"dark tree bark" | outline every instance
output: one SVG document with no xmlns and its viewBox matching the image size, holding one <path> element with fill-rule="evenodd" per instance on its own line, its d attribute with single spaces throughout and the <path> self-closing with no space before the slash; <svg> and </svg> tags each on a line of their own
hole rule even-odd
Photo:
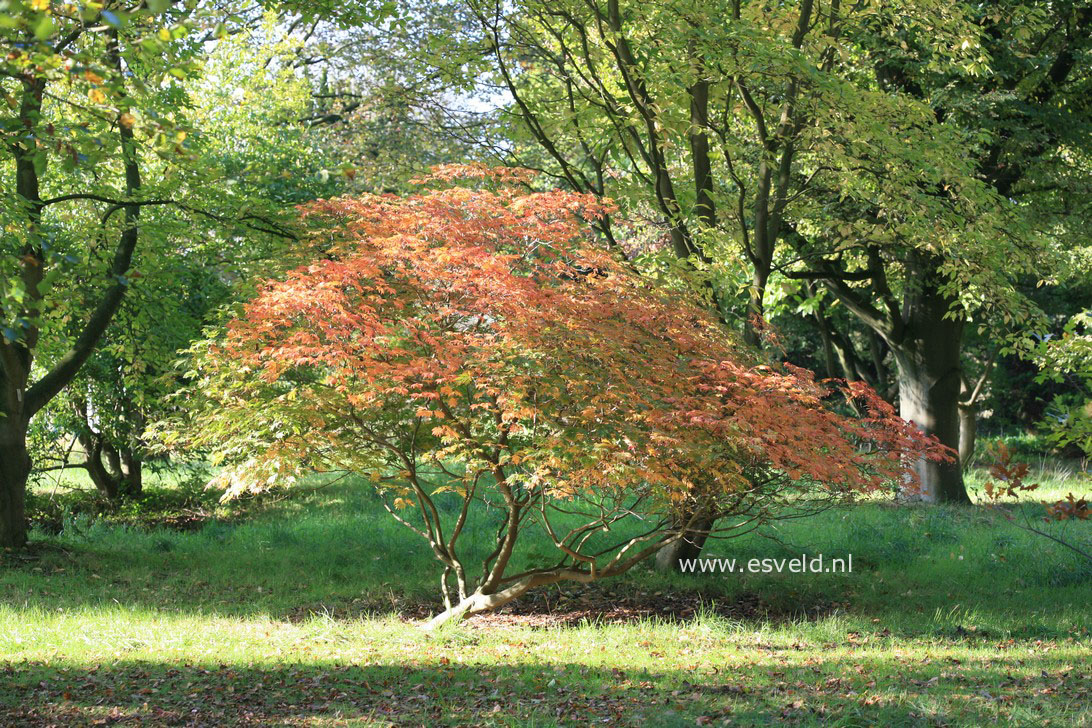
<svg viewBox="0 0 1092 728">
<path fill-rule="evenodd" d="M 26 438 L 29 420 L 33 413 L 33 403 L 29 401 L 28 385 L 32 363 L 32 351 L 38 337 L 37 326 L 33 324 L 23 332 L 23 340 L 10 342 L 0 340 L 0 446 L 0 547 L 22 547 L 27 541 L 27 527 L 25 515 L 25 495 L 31 464 Z M 9 147 L 15 162 L 16 192 L 23 202 L 28 234 L 20 264 L 20 273 L 29 296 L 23 312 L 25 320 L 35 322 L 40 312 L 40 303 L 34 295 L 43 279 L 44 257 L 38 237 L 43 206 L 40 194 L 39 169 L 35 164 L 36 149 L 17 144 Z M 41 116 L 44 82 L 39 79 L 24 80 L 19 110 L 20 122 L 33 133 L 38 129 Z"/>
<path fill-rule="evenodd" d="M 26 444 L 26 426 L 20 420 L 0 418 L 0 547 L 22 547 L 27 541 L 27 527 L 25 513 L 25 498 L 26 486 L 31 467 L 31 461 Z"/>
<path fill-rule="evenodd" d="M 92 482 L 100 493 L 111 501 L 118 501 L 120 493 L 118 479 L 116 472 L 112 472 L 103 462 L 104 450 L 104 444 L 98 435 L 80 435 L 80 442 L 85 452 L 85 458 L 84 465 Z"/>
</svg>

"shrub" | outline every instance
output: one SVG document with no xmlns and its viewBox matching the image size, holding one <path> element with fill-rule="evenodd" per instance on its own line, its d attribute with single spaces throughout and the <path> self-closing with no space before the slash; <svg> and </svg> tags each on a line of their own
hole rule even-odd
<svg viewBox="0 0 1092 728">
<path fill-rule="evenodd" d="M 617 252 L 597 243 L 587 222 L 610 212 L 597 198 L 559 191 L 525 192 L 523 172 L 456 167 L 440 171 L 441 179 L 478 175 L 488 182 L 480 188 L 454 186 L 403 198 L 378 196 L 317 202 L 304 208 L 305 217 L 321 221 L 327 256 L 266 286 L 220 339 L 201 346 L 186 403 L 193 416 L 165 436 L 171 445 L 211 449 L 228 466 L 219 479 L 230 493 L 250 492 L 289 482 L 306 468 L 360 473 L 381 493 L 390 515 L 424 539 L 444 568 L 441 589 L 447 610 L 434 621 L 497 607 L 537 586 L 568 580 L 587 582 L 622 573 L 676 539 L 698 518 L 717 520 L 717 535 L 745 532 L 768 520 L 823 507 L 907 476 L 902 459 L 937 450 L 864 385 L 835 386 L 817 382 L 803 370 L 750 365 L 751 357 L 702 302 L 640 277 Z M 460 540 L 473 508 L 496 513 L 496 535 L 476 573 L 461 555 Z M 554 551 L 530 568 L 511 569 L 521 532 L 543 528 Z M 848 418 L 833 411 L 831 396 L 836 391 L 855 401 L 862 418 Z"/>
</svg>

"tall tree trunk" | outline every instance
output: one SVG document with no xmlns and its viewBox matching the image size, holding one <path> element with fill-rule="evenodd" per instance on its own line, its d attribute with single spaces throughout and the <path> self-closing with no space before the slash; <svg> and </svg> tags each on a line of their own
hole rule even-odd
<svg viewBox="0 0 1092 728">
<path fill-rule="evenodd" d="M 908 294 L 905 304 L 906 332 L 902 341 L 893 347 L 897 368 L 900 416 L 951 449 L 953 457 L 950 461 L 938 462 L 924 458 L 918 460 L 914 467 L 919 480 L 919 491 L 910 496 L 931 503 L 970 503 L 963 481 L 961 465 L 956 458 L 960 443 L 959 399 L 961 387 L 961 347 L 964 321 L 949 317 L 953 301 L 939 292 L 939 282 L 932 267 L 923 266 L 917 279 L 918 289 Z"/>
<path fill-rule="evenodd" d="M 31 461 L 26 444 L 26 425 L 17 419 L 0 417 L 0 548 L 17 548 L 23 546 L 27 539 L 27 526 L 25 514 L 25 497 L 27 481 L 31 468 Z"/>
<path fill-rule="evenodd" d="M 27 298 L 21 317 L 30 322 L 21 340 L 9 343 L 0 341 L 0 546 L 20 546 L 26 541 L 25 494 L 31 463 L 25 439 L 29 420 L 68 385 L 97 346 L 130 285 L 124 277 L 130 267 L 139 236 L 139 204 L 123 204 L 125 224 L 114 252 L 110 270 L 111 285 L 101 296 L 71 347 L 32 385 L 28 386 L 35 349 L 38 344 L 41 310 L 41 284 L 45 276 L 46 258 L 39 234 L 44 203 L 40 195 L 40 175 L 44 167 L 38 156 L 49 148 L 34 141 L 28 145 L 13 145 L 12 152 L 15 163 L 16 191 L 26 204 L 27 242 L 23 249 L 21 273 Z M 35 140 L 42 117 L 42 103 L 46 80 L 30 73 L 24 81 L 19 113 L 26 139 Z M 131 128 L 119 120 L 117 127 L 121 145 L 127 198 L 134 199 L 141 187 L 138 148 Z M 107 48 L 107 55 L 120 80 L 124 77 L 116 29 Z"/>
<path fill-rule="evenodd" d="M 970 464 L 973 458 L 976 444 L 977 426 L 977 406 L 960 404 L 959 409 L 959 459 L 961 468 L 965 470 Z"/>
<path fill-rule="evenodd" d="M 743 338 L 746 343 L 755 347 L 761 348 L 762 344 L 760 330 L 764 320 L 764 299 L 765 293 L 772 268 L 772 260 L 764 259 L 754 264 L 746 318 L 743 323 Z"/>
<path fill-rule="evenodd" d="M 20 315 L 31 324 L 24 333 L 24 340 L 11 342 L 0 341 L 0 547 L 22 547 L 26 542 L 25 495 L 31 464 L 26 438 L 29 419 L 35 412 L 27 388 L 33 361 L 32 349 L 37 342 L 40 308 L 39 291 L 44 275 L 44 256 L 39 236 L 42 208 L 39 179 L 40 165 L 35 164 L 38 149 L 37 132 L 41 116 L 44 80 L 31 77 L 24 80 L 18 115 L 29 144 L 16 144 L 11 147 L 15 163 L 16 192 L 25 205 L 24 211 L 27 235 L 22 251 L 20 276 L 28 296 Z"/>
</svg>

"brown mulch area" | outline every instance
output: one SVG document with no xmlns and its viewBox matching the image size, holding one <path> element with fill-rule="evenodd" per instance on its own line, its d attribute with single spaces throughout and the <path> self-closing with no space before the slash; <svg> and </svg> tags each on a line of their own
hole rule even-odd
<svg viewBox="0 0 1092 728">
<path fill-rule="evenodd" d="M 542 589 L 526 595 L 493 612 L 472 615 L 463 623 L 471 629 L 488 629 L 500 626 L 518 626 L 541 628 L 578 625 L 585 622 L 600 624 L 630 623 L 647 619 L 656 619 L 673 622 L 688 622 L 703 614 L 738 620 L 752 619 L 817 618 L 848 607 L 845 602 L 820 602 L 796 605 L 792 613 L 766 605 L 757 594 L 747 593 L 730 597 L 706 595 L 696 592 L 648 591 L 622 583 L 566 586 Z M 292 621 L 302 621 L 320 613 L 336 620 L 396 612 L 406 622 L 423 622 L 440 611 L 441 605 L 434 600 L 399 600 L 380 602 L 357 600 L 348 605 L 321 605 L 301 606 L 285 616 Z"/>
</svg>

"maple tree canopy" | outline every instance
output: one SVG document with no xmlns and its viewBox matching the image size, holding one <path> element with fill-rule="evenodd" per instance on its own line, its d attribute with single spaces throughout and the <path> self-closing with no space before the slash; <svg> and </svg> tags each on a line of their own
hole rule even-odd
<svg viewBox="0 0 1092 728">
<path fill-rule="evenodd" d="M 863 383 L 830 386 L 797 368 L 762 365 L 699 300 L 641 278 L 618 254 L 596 240 L 588 221 L 610 212 L 609 204 L 593 196 L 555 190 L 527 192 L 528 172 L 464 166 L 438 168 L 430 180 L 447 186 L 407 197 L 372 196 L 314 202 L 302 208 L 305 219 L 317 223 L 323 258 L 265 286 L 220 340 L 206 345 L 192 392 L 196 422 L 184 430 L 190 446 L 211 448 L 228 467 L 218 479 L 234 494 L 288 481 L 305 468 L 352 471 L 368 478 L 383 493 L 393 515 L 428 540 L 439 559 L 458 579 L 463 612 L 489 608 L 522 588 L 567 578 L 590 579 L 623 571 L 679 536 L 683 514 L 735 515 L 720 525 L 726 532 L 777 517 L 783 509 L 835 501 L 912 476 L 902 464 L 922 454 L 945 456 Z M 504 512 L 507 524 L 472 590 L 454 545 L 474 504 Z M 512 575 L 505 572 L 520 530 L 532 521 L 547 529 L 561 561 Z M 835 393 L 854 401 L 861 417 L 839 415 L 832 404 Z M 644 519 L 637 536 L 618 525 L 630 515 Z M 449 514 L 434 503 L 445 496 L 462 504 Z M 566 528 L 556 529 L 554 518 L 563 511 Z"/>
</svg>

